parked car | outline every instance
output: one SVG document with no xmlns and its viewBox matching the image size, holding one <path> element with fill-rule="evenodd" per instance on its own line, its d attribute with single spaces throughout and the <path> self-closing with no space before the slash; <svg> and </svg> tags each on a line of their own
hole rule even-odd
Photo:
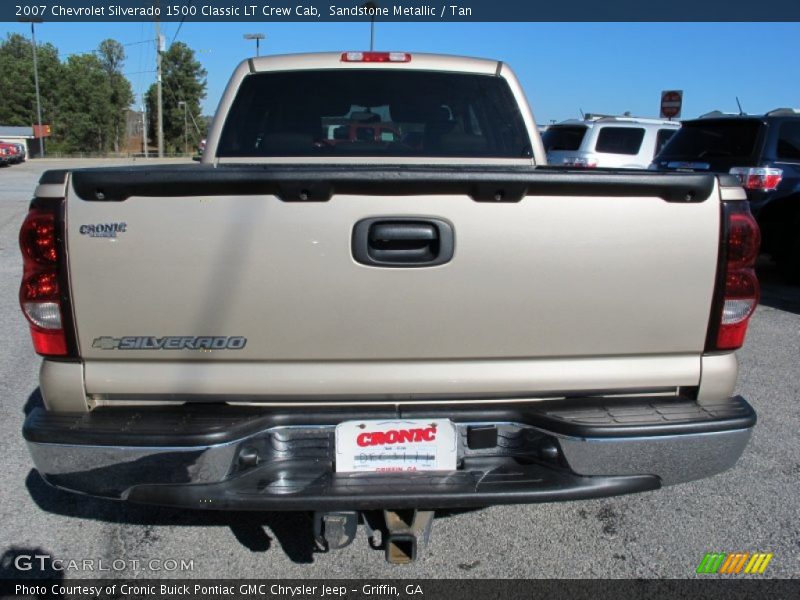
<svg viewBox="0 0 800 600">
<path fill-rule="evenodd" d="M 25 162 L 27 159 L 27 152 L 26 145 L 23 143 L 16 142 L 12 144 L 14 144 L 17 148 L 19 154 L 20 160 L 19 162 Z"/>
<path fill-rule="evenodd" d="M 12 144 L 4 142 L 0 142 L 0 164 L 5 165 L 15 164 L 19 161 L 17 148 Z"/>
<path fill-rule="evenodd" d="M 680 127 L 680 122 L 636 117 L 602 116 L 568 120 L 548 127 L 542 137 L 549 165 L 588 168 L 602 167 L 617 168 L 647 168 L 658 151 Z"/>
<path fill-rule="evenodd" d="M 24 150 L 21 144 L 13 142 L 9 144 L 12 146 L 13 155 L 14 155 L 13 159 L 13 163 L 17 164 L 21 163 L 25 161 L 26 157 Z"/>
<path fill-rule="evenodd" d="M 386 558 L 396 564 L 413 560 L 437 509 L 587 499 L 644 491 L 711 476 L 733 466 L 748 443 L 757 416 L 746 400 L 734 393 L 737 359 L 759 291 L 753 270 L 759 233 L 735 177 L 688 173 L 568 171 L 548 167 L 535 121 L 513 70 L 503 61 L 398 52 L 348 52 L 259 57 L 237 67 L 215 117 L 201 163 L 143 170 L 126 167 L 46 171 L 19 236 L 24 263 L 19 299 L 37 352 L 44 357 L 39 379 L 44 405 L 28 412 L 23 431 L 37 470 L 49 483 L 64 489 L 121 500 L 195 509 L 314 511 L 314 531 L 329 549 L 353 541 L 360 511 L 383 516 Z M 322 123 L 352 115 L 353 107 L 371 108 L 401 131 L 422 133 L 417 141 L 324 145 Z"/>
<path fill-rule="evenodd" d="M 762 249 L 773 257 L 787 276 L 793 280 L 800 281 L 800 109 L 780 108 L 762 115 L 726 114 L 716 111 L 697 119 L 684 121 L 683 127 L 662 150 L 653 162 L 653 169 L 672 171 L 677 170 L 729 173 L 737 176 L 745 189 L 751 210 L 760 225 L 762 233 Z"/>
</svg>

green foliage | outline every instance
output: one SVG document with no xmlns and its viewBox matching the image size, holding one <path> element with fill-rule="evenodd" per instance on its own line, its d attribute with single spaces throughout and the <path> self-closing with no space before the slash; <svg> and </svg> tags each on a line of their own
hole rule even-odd
<svg viewBox="0 0 800 600">
<path fill-rule="evenodd" d="M 62 66 L 62 76 L 58 85 L 58 119 L 52 123 L 53 137 L 51 149 L 67 153 L 120 151 L 125 133 L 126 115 L 133 98 L 130 82 L 124 76 L 121 71 L 125 58 L 124 47 L 114 40 L 108 39 L 100 43 L 97 53 L 70 56 Z"/>
<path fill-rule="evenodd" d="M 64 65 L 64 73 L 59 85 L 59 119 L 52 125 L 54 140 L 60 151 L 71 153 L 78 152 L 103 152 L 110 148 L 113 134 L 114 108 L 109 100 L 112 93 L 109 77 L 103 69 L 101 61 L 93 54 L 71 55 Z"/>
<path fill-rule="evenodd" d="M 116 74 L 121 74 L 121 69 L 124 63 L 125 57 L 124 47 L 118 41 L 111 39 L 106 39 L 99 44 L 97 54 L 101 62 L 103 68 L 110 77 Z"/>
<path fill-rule="evenodd" d="M 125 57 L 124 47 L 115 40 L 107 39 L 100 43 L 96 53 L 69 56 L 65 63 L 60 61 L 57 48 L 50 44 L 37 44 L 37 55 L 43 123 L 51 125 L 52 135 L 45 144 L 53 152 L 78 153 L 121 151 L 126 132 L 127 111 L 134 99 L 131 85 L 123 73 Z M 186 43 L 173 43 L 162 56 L 162 68 L 165 147 L 168 152 L 183 152 L 186 131 L 189 150 L 195 148 L 207 129 L 201 115 L 200 103 L 206 96 L 206 72 Z M 33 73 L 32 43 L 29 39 L 19 34 L 10 34 L 0 44 L 0 84 L 3 100 L 0 104 L 0 124 L 31 127 L 36 121 L 36 100 Z M 150 119 L 150 139 L 156 141 L 156 92 L 153 84 L 147 94 L 147 102 Z"/>
<path fill-rule="evenodd" d="M 206 96 L 207 80 L 207 72 L 196 59 L 194 51 L 181 41 L 171 45 L 167 51 L 162 54 L 162 93 L 165 152 L 184 152 L 184 132 L 187 132 L 189 151 L 196 147 L 200 139 L 205 136 L 205 130 L 202 124 L 200 103 Z M 157 115 L 156 111 L 157 99 L 156 85 L 151 85 L 146 96 L 147 108 L 150 119 L 149 136 L 151 140 L 156 141 Z M 187 103 L 185 108 L 180 102 Z"/>
<path fill-rule="evenodd" d="M 109 101 L 111 108 L 110 125 L 114 151 L 119 152 L 125 134 L 127 110 L 134 98 L 130 83 L 125 77 L 122 72 L 125 56 L 124 47 L 118 42 L 112 39 L 107 39 L 100 43 L 97 53 L 102 69 L 106 73 L 110 90 Z"/>
<path fill-rule="evenodd" d="M 5 41 L 0 42 L 0 88 L 2 92 L 2 102 L 0 102 L 0 124 L 14 126 L 32 126 L 36 121 L 36 103 L 32 49 L 31 41 L 20 34 L 9 34 Z M 57 49 L 50 44 L 37 44 L 37 58 L 43 123 L 49 123 L 55 119 L 58 98 L 56 90 L 62 75 L 62 66 L 59 60 Z"/>
</svg>

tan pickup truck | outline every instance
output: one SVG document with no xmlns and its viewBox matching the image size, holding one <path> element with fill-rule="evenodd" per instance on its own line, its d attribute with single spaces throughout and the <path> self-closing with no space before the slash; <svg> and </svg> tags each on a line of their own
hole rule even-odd
<svg viewBox="0 0 800 600">
<path fill-rule="evenodd" d="M 757 417 L 746 401 L 735 394 L 736 357 L 759 294 L 753 267 L 760 237 L 738 181 L 723 175 L 547 168 L 533 116 L 511 68 L 499 61 L 418 54 L 351 52 L 253 58 L 239 65 L 224 93 L 200 164 L 45 172 L 19 236 L 25 265 L 20 297 L 36 350 L 42 355 L 41 390 L 45 406 L 30 413 L 23 430 L 38 472 L 55 487 L 122 500 L 192 508 L 314 511 L 319 542 L 335 549 L 352 541 L 361 511 L 370 536 L 379 528 L 389 561 L 411 561 L 436 509 L 583 499 L 644 491 L 712 475 L 733 466 L 745 447 Z M 338 127 L 371 127 L 393 134 L 333 138 Z M 386 521 L 375 525 L 374 511 L 382 511 Z"/>
</svg>

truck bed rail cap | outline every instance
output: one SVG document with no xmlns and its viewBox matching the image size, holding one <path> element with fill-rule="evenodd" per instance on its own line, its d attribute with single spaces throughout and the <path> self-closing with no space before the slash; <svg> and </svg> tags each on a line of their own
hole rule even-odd
<svg viewBox="0 0 800 600">
<path fill-rule="evenodd" d="M 658 197 L 669 202 L 702 202 L 710 196 L 716 181 L 715 175 L 696 173 L 663 173 L 627 170 L 572 171 L 543 167 L 405 167 L 321 165 L 227 165 L 214 168 L 192 165 L 153 167 L 117 167 L 74 171 L 72 179 L 77 195 L 86 201 L 123 201 L 133 196 L 160 197 L 243 195 L 274 195 L 285 201 L 328 201 L 335 194 L 372 195 L 467 195 L 477 201 L 516 202 L 529 195 L 572 196 L 613 195 L 627 197 Z"/>
</svg>

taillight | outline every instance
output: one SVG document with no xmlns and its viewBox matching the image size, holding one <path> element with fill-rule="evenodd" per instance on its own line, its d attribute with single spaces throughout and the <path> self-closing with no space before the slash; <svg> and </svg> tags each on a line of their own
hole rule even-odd
<svg viewBox="0 0 800 600">
<path fill-rule="evenodd" d="M 722 262 L 717 287 L 707 350 L 735 350 L 743 345 L 749 320 L 759 302 L 760 290 L 754 268 L 760 245 L 760 232 L 755 220 L 750 213 L 747 202 L 737 201 L 723 204 L 723 238 L 720 256 Z"/>
<path fill-rule="evenodd" d="M 353 51 L 341 53 L 341 62 L 411 62 L 411 54 L 406 52 L 374 52 Z"/>
<path fill-rule="evenodd" d="M 29 322 L 34 347 L 37 353 L 46 356 L 67 356 L 68 348 L 62 312 L 63 302 L 63 293 L 59 279 L 59 258 L 58 227 L 57 214 L 61 203 L 49 203 L 45 208 L 39 207 L 31 208 L 21 227 L 19 239 L 23 260 L 23 276 L 19 295 L 21 308 Z"/>
<path fill-rule="evenodd" d="M 734 167 L 730 169 L 730 174 L 737 176 L 742 186 L 747 189 L 767 191 L 776 189 L 782 178 L 782 170 L 775 168 Z"/>
</svg>

